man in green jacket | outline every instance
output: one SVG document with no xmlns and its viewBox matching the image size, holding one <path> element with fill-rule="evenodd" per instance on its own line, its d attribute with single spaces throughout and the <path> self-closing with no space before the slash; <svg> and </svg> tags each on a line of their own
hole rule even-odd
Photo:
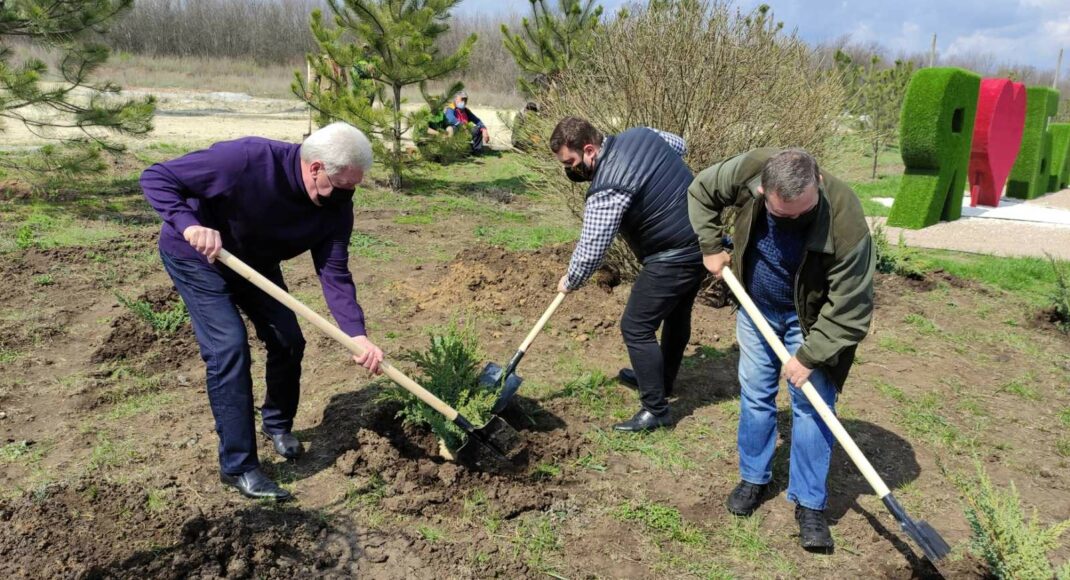
<svg viewBox="0 0 1070 580">
<path fill-rule="evenodd" d="M 741 408 L 738 433 L 741 481 L 726 500 L 729 512 L 746 517 L 756 510 L 772 477 L 771 465 L 776 441 L 776 397 L 781 375 L 789 382 L 793 414 L 787 499 L 794 503 L 803 548 L 827 552 L 834 546 L 824 513 L 827 502 L 827 477 L 834 437 L 798 386 L 809 380 L 831 409 L 851 367 L 858 343 L 867 335 L 872 313 L 875 251 L 859 199 L 845 182 L 820 171 L 814 158 L 800 149 L 755 149 L 707 168 L 698 175 L 689 188 L 689 216 L 698 237 L 705 267 L 718 278 L 730 261 L 754 302 L 793 356 L 784 368 L 744 310 L 737 312 L 737 337 L 740 347 L 739 379 L 741 386 Z M 728 228 L 722 216 L 729 206 L 738 209 L 732 232 L 734 255 L 724 250 Z"/>
</svg>

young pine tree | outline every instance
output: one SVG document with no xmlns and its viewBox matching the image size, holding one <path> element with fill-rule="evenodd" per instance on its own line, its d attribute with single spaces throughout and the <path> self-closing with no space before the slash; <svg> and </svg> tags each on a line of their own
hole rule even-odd
<svg viewBox="0 0 1070 580">
<path fill-rule="evenodd" d="M 38 157 L 31 159 L 30 169 L 61 171 L 70 174 L 102 169 L 100 150 L 119 151 L 121 146 L 108 140 L 109 134 L 139 135 L 151 132 L 155 98 L 125 99 L 118 97 L 121 88 L 110 82 L 94 83 L 90 78 L 107 59 L 110 53 L 105 46 L 92 42 L 92 35 L 105 32 L 108 21 L 131 8 L 133 0 L 0 0 L 0 118 L 22 123 L 33 133 L 47 136 L 52 129 L 76 129 L 82 133 L 73 138 L 68 131 L 55 140 L 69 147 L 45 146 Z M 15 46 L 37 45 L 54 52 L 57 56 L 54 72 L 41 58 L 17 58 Z"/>
<path fill-rule="evenodd" d="M 321 120 L 334 119 L 348 122 L 361 129 L 373 138 L 377 153 L 385 158 L 391 171 L 391 188 L 400 189 L 403 183 L 403 170 L 406 160 L 401 138 L 420 121 L 418 114 L 403 112 L 403 87 L 442 79 L 467 65 L 477 35 L 470 35 L 453 54 L 442 54 L 435 41 L 449 29 L 450 10 L 461 0 L 327 0 L 335 26 L 328 28 L 321 10 L 312 12 L 311 28 L 321 53 L 308 56 L 309 63 L 319 76 L 328 79 L 337 90 L 324 90 L 317 86 L 307 86 L 299 71 L 296 75 L 293 91 L 321 115 Z M 340 70 L 355 78 L 350 84 L 340 77 Z M 351 75 L 355 65 L 361 68 L 360 75 Z M 372 100 L 378 100 L 383 106 L 375 106 Z"/>
<path fill-rule="evenodd" d="M 593 32 L 598 28 L 603 9 L 592 0 L 559 0 L 556 10 L 547 6 L 547 0 L 530 0 L 533 17 L 522 19 L 520 33 L 513 33 L 506 25 L 502 25 L 503 42 L 522 71 L 531 77 L 518 79 L 519 88 L 528 96 L 533 96 L 554 82 L 563 71 L 578 65 L 586 51 L 592 48 Z"/>
<path fill-rule="evenodd" d="M 835 60 L 847 90 L 849 107 L 857 122 L 857 129 L 873 158 L 872 177 L 876 179 L 879 154 L 897 140 L 900 113 L 907 86 L 914 70 L 914 62 L 898 60 L 890 67 L 881 67 L 881 58 L 874 55 L 866 65 L 856 64 L 851 57 L 841 51 L 836 51 Z"/>
</svg>

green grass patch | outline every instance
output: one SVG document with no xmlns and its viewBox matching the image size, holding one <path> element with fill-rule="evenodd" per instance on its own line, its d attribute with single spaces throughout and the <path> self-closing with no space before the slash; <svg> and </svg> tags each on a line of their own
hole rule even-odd
<svg viewBox="0 0 1070 580">
<path fill-rule="evenodd" d="M 610 453 L 625 454 L 638 454 L 648 459 L 656 468 L 670 470 L 691 470 L 697 467 L 696 462 L 688 456 L 689 446 L 682 434 L 670 429 L 660 429 L 652 432 L 640 433 L 620 433 L 597 429 L 593 429 L 584 435 L 594 444 L 596 451 L 595 456 L 599 461 L 601 457 Z"/>
<path fill-rule="evenodd" d="M 390 258 L 392 254 L 392 249 L 398 245 L 391 241 L 378 238 L 374 236 L 357 231 L 354 231 L 350 239 L 349 246 L 350 251 L 355 255 L 364 258 L 378 260 L 384 260 Z"/>
<path fill-rule="evenodd" d="M 468 158 L 464 161 L 442 165 L 430 163 L 425 170 L 414 176 L 409 181 L 408 191 L 416 195 L 442 194 L 486 196 L 519 195 L 530 196 L 533 190 L 528 186 L 528 182 L 533 176 L 524 155 L 507 152 Z"/>
<path fill-rule="evenodd" d="M 417 528 L 418 532 L 424 540 L 430 543 L 436 543 L 443 540 L 445 537 L 445 533 L 441 530 L 432 526 L 426 525 L 422 525 Z"/>
<path fill-rule="evenodd" d="M 578 235 L 577 228 L 552 225 L 510 224 L 512 225 L 496 225 L 478 226 L 475 230 L 476 237 L 492 245 L 503 247 L 511 251 L 528 251 L 559 244 L 575 241 Z"/>
<path fill-rule="evenodd" d="M 1063 426 L 1070 428 L 1070 406 L 1062 410 L 1059 415 L 1059 419 Z"/>
<path fill-rule="evenodd" d="M 552 570 L 549 560 L 553 554 L 559 551 L 563 546 L 553 513 L 542 513 L 537 516 L 529 517 L 520 520 L 516 528 L 512 541 L 514 548 L 514 556 L 523 557 L 526 564 L 531 568 L 545 573 Z"/>
<path fill-rule="evenodd" d="M 387 485 L 385 481 L 379 473 L 375 473 L 369 479 L 358 485 L 352 484 L 347 489 L 343 501 L 347 508 L 354 509 L 360 507 L 374 508 L 379 506 L 381 502 L 386 496 L 386 491 Z"/>
<path fill-rule="evenodd" d="M 115 223 L 77 219 L 69 208 L 61 205 L 51 205 L 38 203 L 27 207 L 8 205 L 3 209 L 5 225 L 0 225 L 0 253 L 4 253 L 32 248 L 43 249 L 74 246 L 79 247 L 89 247 L 121 236 L 125 231 Z"/>
<path fill-rule="evenodd" d="M 608 377 L 600 371 L 590 371 L 569 382 L 556 396 L 575 398 L 592 418 L 603 419 L 610 417 L 624 419 L 628 411 L 626 395 L 616 384 L 615 380 Z"/>
<path fill-rule="evenodd" d="M 939 330 L 935 324 L 930 320 L 919 314 L 911 313 L 904 318 L 904 322 L 912 327 L 920 333 L 926 335 L 936 334 Z"/>
<path fill-rule="evenodd" d="M 536 480 L 541 480 L 552 479 L 560 476 L 562 473 L 561 467 L 555 464 L 542 462 L 537 465 L 532 471 L 531 477 Z"/>
<path fill-rule="evenodd" d="M 141 456 L 135 449 L 132 443 L 127 441 L 115 441 L 103 434 L 98 434 L 97 443 L 92 449 L 87 467 L 88 472 L 95 472 L 123 466 L 139 460 Z"/>
<path fill-rule="evenodd" d="M 879 339 L 878 344 L 880 348 L 885 349 L 900 354 L 916 353 L 917 352 L 914 346 L 910 343 L 897 337 L 885 335 Z"/>
<path fill-rule="evenodd" d="M 667 540 L 676 541 L 691 546 L 702 546 L 709 542 L 704 532 L 691 523 L 684 521 L 680 513 L 676 508 L 648 501 L 638 502 L 632 501 L 621 505 L 614 511 L 614 516 L 623 521 L 638 522 L 649 530 L 657 533 Z"/>
<path fill-rule="evenodd" d="M 1059 439 L 1056 443 L 1056 451 L 1059 456 L 1066 458 L 1070 458 L 1070 438 L 1064 438 Z"/>
<path fill-rule="evenodd" d="M 919 250 L 931 267 L 941 269 L 952 275 L 977 282 L 1006 291 L 1036 306 L 1046 306 L 1056 287 L 1057 274 L 1048 258 L 1016 257 L 1012 258 L 934 250 Z M 1059 267 L 1065 269 L 1070 268 L 1070 264 L 1065 261 L 1058 261 Z"/>
<path fill-rule="evenodd" d="M 34 442 L 24 440 L 8 443 L 0 448 L 0 461 L 7 463 L 20 463 L 29 464 L 38 462 L 47 452 L 47 446 Z"/>
<path fill-rule="evenodd" d="M 465 497 L 462 510 L 462 516 L 465 521 L 482 525 L 489 534 L 496 534 L 501 528 L 503 519 L 496 509 L 492 506 L 484 489 L 475 489 Z"/>
<path fill-rule="evenodd" d="M 166 510 L 170 504 L 163 490 L 155 489 L 150 489 L 146 495 L 145 507 L 147 511 L 154 512 L 158 512 Z"/>
<path fill-rule="evenodd" d="M 891 208 L 874 200 L 876 198 L 895 198 L 900 188 L 902 175 L 888 175 L 879 177 L 875 180 L 851 182 L 850 185 L 857 195 L 862 203 L 865 216 L 888 216 Z"/>
<path fill-rule="evenodd" d="M 163 409 L 167 405 L 172 402 L 175 398 L 174 394 L 168 393 L 152 392 L 133 396 L 124 400 L 113 407 L 106 415 L 108 420 L 115 420 L 124 419 Z"/>
<path fill-rule="evenodd" d="M 20 358 L 21 354 L 20 352 L 16 350 L 3 347 L 0 347 L 0 364 L 8 364 L 14 362 Z"/>
<path fill-rule="evenodd" d="M 1003 384 L 999 389 L 999 391 L 1012 394 L 1024 399 L 1034 401 L 1039 400 L 1040 397 L 1033 385 L 1035 378 L 1031 372 L 1016 378 Z"/>
</svg>

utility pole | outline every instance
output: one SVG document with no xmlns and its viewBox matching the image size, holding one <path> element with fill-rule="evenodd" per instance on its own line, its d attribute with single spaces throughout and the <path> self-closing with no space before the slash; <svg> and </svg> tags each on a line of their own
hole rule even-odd
<svg viewBox="0 0 1070 580">
<path fill-rule="evenodd" d="M 1059 76 L 1061 71 L 1064 51 L 1061 47 L 1060 49 L 1054 75 L 1053 81 L 1052 88 L 1058 89 Z"/>
<path fill-rule="evenodd" d="M 930 68 L 935 66 L 936 50 L 937 35 L 935 32 L 932 37 L 931 47 L 930 51 L 929 60 L 929 66 Z"/>
</svg>

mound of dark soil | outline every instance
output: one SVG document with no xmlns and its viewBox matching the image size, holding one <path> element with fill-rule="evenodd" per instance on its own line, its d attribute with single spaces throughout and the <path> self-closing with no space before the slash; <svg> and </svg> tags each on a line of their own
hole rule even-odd
<svg viewBox="0 0 1070 580">
<path fill-rule="evenodd" d="M 149 323 L 130 311 L 125 311 L 113 320 L 110 333 L 92 355 L 91 362 L 96 363 L 135 359 L 155 349 L 158 351 L 159 361 L 165 363 L 180 363 L 197 355 L 197 346 L 191 327 L 187 324 L 172 335 L 162 335 L 154 330 Z M 150 304 L 154 311 L 161 312 L 173 307 L 180 299 L 173 286 L 161 286 L 147 290 L 136 299 Z"/>
</svg>

